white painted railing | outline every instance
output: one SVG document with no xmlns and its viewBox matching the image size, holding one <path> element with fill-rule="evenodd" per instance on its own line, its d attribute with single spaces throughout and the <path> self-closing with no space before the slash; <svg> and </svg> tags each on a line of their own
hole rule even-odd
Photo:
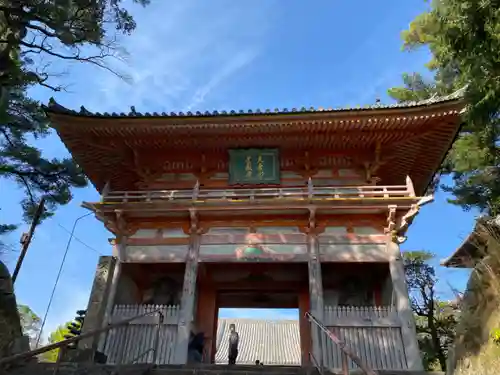
<svg viewBox="0 0 500 375">
<path fill-rule="evenodd" d="M 281 200 L 326 200 L 333 199 L 337 200 L 357 198 L 395 198 L 414 197 L 413 192 L 408 185 L 393 185 L 389 186 L 345 186 L 293 188 L 266 188 L 244 189 L 197 189 L 199 188 L 180 190 L 153 190 L 131 191 L 111 191 L 102 197 L 103 202 L 108 203 L 149 202 L 170 201 L 175 203 L 190 202 L 204 202 L 208 203 L 225 201 L 229 202 L 242 201 L 269 201 L 278 199 Z"/>
<path fill-rule="evenodd" d="M 407 370 L 406 358 L 401 333 L 401 322 L 395 308 L 386 306 L 382 307 L 369 306 L 361 307 L 327 306 L 324 310 L 323 324 L 346 343 L 349 348 L 361 358 L 363 362 L 373 369 L 378 370 Z M 322 331 L 320 335 L 323 365 L 328 368 L 338 370 L 342 369 L 342 354 L 340 350 Z M 350 369 L 359 369 L 350 359 L 348 365 Z"/>
<path fill-rule="evenodd" d="M 146 316 L 133 321 L 127 326 L 111 330 L 107 336 L 104 351 L 107 356 L 107 363 L 115 364 L 142 363 L 171 364 L 174 358 L 177 335 L 177 328 L 179 312 L 179 306 L 153 305 L 117 305 L 114 309 L 111 318 L 111 322 L 123 321 L 125 319 L 145 313 L 159 311 L 163 317 L 162 322 L 158 313 Z M 155 354 L 155 339 L 159 335 L 157 352 Z"/>
</svg>

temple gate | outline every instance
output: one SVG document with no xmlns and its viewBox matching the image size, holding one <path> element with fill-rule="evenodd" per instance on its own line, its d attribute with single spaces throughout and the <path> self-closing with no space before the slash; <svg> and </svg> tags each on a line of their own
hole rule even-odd
<svg viewBox="0 0 500 375">
<path fill-rule="evenodd" d="M 140 320 L 131 338 L 108 337 L 106 342 L 94 343 L 107 353 L 109 362 L 119 354 L 133 360 L 151 345 L 151 325 L 163 333 L 157 357 L 144 356 L 143 361 L 186 364 L 190 322 L 194 322 L 207 337 L 203 361 L 214 362 L 217 345 L 217 310 L 222 307 L 276 307 L 298 308 L 302 364 L 315 363 L 328 368 L 341 368 L 342 354 L 321 328 L 305 319 L 308 311 L 324 327 L 337 334 L 364 362 L 374 369 L 420 370 L 422 366 L 399 247 L 419 207 L 433 199 L 425 193 L 459 128 L 462 104 L 459 94 L 405 105 L 338 110 L 297 110 L 276 112 L 157 114 L 94 114 L 84 109 L 77 113 L 53 103 L 47 109 L 55 129 L 102 196 L 101 201 L 83 203 L 113 234 L 113 257 L 101 259 L 84 328 L 88 330 L 146 309 L 163 309 L 166 320 Z"/>
</svg>

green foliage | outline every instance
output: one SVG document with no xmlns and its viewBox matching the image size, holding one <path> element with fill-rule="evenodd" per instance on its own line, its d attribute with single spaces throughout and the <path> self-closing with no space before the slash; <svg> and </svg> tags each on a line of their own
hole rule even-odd
<svg viewBox="0 0 500 375">
<path fill-rule="evenodd" d="M 4 139 L 0 146 L 0 177 L 16 182 L 24 189 L 26 198 L 22 202 L 26 221 L 32 217 L 36 209 L 40 196 L 46 196 L 46 206 L 45 217 L 50 216 L 54 208 L 59 205 L 68 203 L 72 197 L 70 189 L 74 187 L 84 187 L 87 183 L 82 171 L 70 158 L 56 159 L 48 159 L 44 157 L 41 150 L 29 144 L 29 138 L 39 139 L 49 134 L 49 124 L 48 119 L 38 103 L 25 97 L 22 90 L 13 90 L 10 94 L 10 104 L 8 111 L 9 121 L 5 123 L 0 123 L 0 133 Z"/>
<path fill-rule="evenodd" d="M 65 340 L 65 335 L 69 335 L 69 331 L 67 325 L 72 322 L 69 322 L 65 324 L 58 327 L 55 331 L 51 333 L 48 340 L 50 345 Z M 55 349 L 50 351 L 43 354 L 42 357 L 44 361 L 49 362 L 56 362 L 59 354 L 59 349 Z"/>
<path fill-rule="evenodd" d="M 1 255 L 2 251 L 8 247 L 8 245 L 4 243 L 1 239 L 2 234 L 6 234 L 15 230 L 16 228 L 16 226 L 11 224 L 0 224 L 0 253 Z"/>
<path fill-rule="evenodd" d="M 475 208 L 492 216 L 500 214 L 500 126 L 499 114 L 500 106 L 500 20 L 500 0 L 436 0 L 431 3 L 430 10 L 416 17 L 407 30 L 402 32 L 404 50 L 410 50 L 423 46 L 428 47 L 432 54 L 432 60 L 426 65 L 434 74 L 433 82 L 426 82 L 417 74 L 403 76 L 403 86 L 390 89 L 388 93 L 393 98 L 401 102 L 438 95 L 448 94 L 457 89 L 466 86 L 465 96 L 469 105 L 462 133 L 454 145 L 443 166 L 441 172 L 451 174 L 453 179 L 453 186 L 443 186 L 444 190 L 451 192 L 455 198 L 449 202 L 462 206 L 466 210 Z"/>
<path fill-rule="evenodd" d="M 50 334 L 49 339 L 49 344 L 53 344 L 70 338 L 81 334 L 81 330 L 83 326 L 86 310 L 77 310 L 77 316 L 74 320 L 67 323 L 58 327 L 55 331 Z M 56 349 L 45 353 L 42 357 L 44 361 L 49 362 L 54 362 L 57 360 L 59 353 L 59 349 Z M 75 346 L 68 345 L 68 348 L 74 348 Z"/>
<path fill-rule="evenodd" d="M 437 280 L 434 268 L 428 263 L 433 257 L 433 255 L 424 251 L 404 252 L 403 259 L 407 283 L 410 293 L 411 304 L 415 317 L 419 344 L 423 359 L 425 369 L 429 371 L 436 370 L 445 371 L 447 354 L 449 344 L 453 341 L 457 320 L 457 308 L 453 304 L 439 300 L 436 294 L 436 286 Z"/>
<path fill-rule="evenodd" d="M 500 344 L 500 328 L 496 328 L 491 331 L 491 337 L 494 343 L 495 342 L 496 344 Z"/>
<path fill-rule="evenodd" d="M 8 1 L 0 0 L 0 177 L 17 183 L 25 192 L 25 199 L 21 202 L 25 220 L 31 219 L 42 196 L 46 198 L 46 210 L 43 217 L 50 216 L 58 205 L 65 205 L 72 199 L 71 188 L 86 186 L 87 182 L 80 167 L 69 158 L 53 159 L 45 157 L 40 149 L 33 146 L 33 140 L 47 136 L 50 132 L 49 121 L 39 103 L 27 97 L 27 90 L 34 86 L 42 86 L 59 92 L 63 87 L 52 84 L 51 79 L 57 72 L 51 72 L 51 63 L 58 60 L 70 62 L 82 62 L 95 65 L 111 71 L 106 65 L 107 57 L 119 57 L 116 41 L 117 33 L 130 34 L 137 26 L 131 15 L 123 6 L 121 0 L 79 0 L 53 1 L 40 0 Z M 15 225 L 1 223 L 0 234 L 13 230 Z M 142 5 L 148 4 L 150 0 L 133 0 Z"/>
<path fill-rule="evenodd" d="M 108 56 L 115 48 L 116 32 L 130 34 L 137 26 L 132 16 L 122 5 L 123 0 L 69 0 L 63 1 L 26 0 L 22 1 L 0 1 L 0 62 L 4 68 L 0 74 L 0 83 L 13 87 L 37 84 L 58 90 L 62 87 L 54 87 L 49 82 L 50 74 L 44 69 L 48 67 L 39 57 L 44 57 L 85 62 L 105 67 L 102 57 Z M 150 0 L 133 0 L 142 5 L 149 4 Z M 88 53 L 84 53 L 81 47 L 90 47 Z"/>
</svg>

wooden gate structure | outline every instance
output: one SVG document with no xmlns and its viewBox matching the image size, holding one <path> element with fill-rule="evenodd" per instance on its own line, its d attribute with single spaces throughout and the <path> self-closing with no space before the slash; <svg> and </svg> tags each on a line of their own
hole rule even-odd
<svg viewBox="0 0 500 375">
<path fill-rule="evenodd" d="M 325 366 L 339 368 L 338 351 L 302 317 L 306 311 L 340 334 L 366 363 L 377 369 L 422 370 L 422 365 L 399 246 L 405 239 L 405 233 L 422 205 L 433 200 L 426 191 L 459 130 L 464 106 L 461 91 L 445 97 L 392 105 L 342 109 L 310 109 L 170 113 L 93 113 L 83 108 L 78 113 L 52 101 L 46 109 L 53 127 L 101 195 L 100 201 L 83 203 L 113 234 L 113 257 L 101 257 L 90 299 L 84 331 L 100 327 L 121 311 L 119 305 L 145 305 L 178 306 L 176 312 L 161 325 L 165 338 L 157 362 L 186 364 L 191 322 L 208 335 L 205 361 L 214 361 L 214 334 L 217 324 L 217 309 L 224 306 L 257 307 L 293 306 L 301 310 L 300 335 L 303 365 L 309 362 L 310 352 Z M 108 353 L 111 361 L 121 352 L 131 361 L 148 347 L 151 327 L 145 323 L 134 328 L 145 335 L 144 345 L 128 349 L 129 338 L 109 338 Z"/>
</svg>

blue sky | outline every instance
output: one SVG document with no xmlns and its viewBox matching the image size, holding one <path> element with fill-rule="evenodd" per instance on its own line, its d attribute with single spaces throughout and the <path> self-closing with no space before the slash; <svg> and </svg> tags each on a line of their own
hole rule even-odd
<svg viewBox="0 0 500 375">
<path fill-rule="evenodd" d="M 334 107 L 373 104 L 377 98 L 387 103 L 386 89 L 399 83 L 402 72 L 422 71 L 429 57 L 426 51 L 409 53 L 401 51 L 400 33 L 416 15 L 425 10 L 426 4 L 423 0 L 385 1 L 383 7 L 380 2 L 355 0 L 346 1 L 316 0 L 313 8 L 310 2 L 294 0 L 283 1 L 261 0 L 244 1 L 214 0 L 207 2 L 186 0 L 182 1 L 155 1 L 149 8 L 132 8 L 139 27 L 132 36 L 122 38 L 120 44 L 128 53 L 124 62 L 110 61 L 112 67 L 130 77 L 132 81 L 127 83 L 103 70 L 83 64 L 63 65 L 59 63 L 54 67 L 69 72 L 59 80 L 67 86 L 67 92 L 55 93 L 40 89 L 32 90 L 32 95 L 45 103 L 53 94 L 58 102 L 76 110 L 82 105 L 93 111 L 128 111 L 131 105 L 139 111 L 169 111 L 310 107 Z M 19 302 L 29 304 L 40 316 L 44 315 L 59 265 L 75 219 L 87 212 L 80 207 L 80 202 L 98 200 L 98 194 L 91 187 L 75 191 L 73 201 L 39 227 L 16 284 L 16 290 Z M 79 221 L 47 321 L 47 332 L 73 317 L 76 310 L 86 306 L 99 254 L 110 254 L 111 250 L 107 240 L 111 235 L 90 215 Z M 446 203 L 447 195 L 441 192 L 436 195 L 435 203 L 425 207 L 409 231 L 409 239 L 403 246 L 404 250 L 426 249 L 434 252 L 438 258 L 444 258 L 457 247 L 473 226 L 474 214 Z M 12 222 L 22 223 L 18 202 L 23 198 L 16 185 L 2 181 L 2 214 Z M 464 286 L 468 273 L 439 267 L 440 291 L 443 296 L 451 296 L 449 284 L 461 290 Z M 297 317 L 297 312 L 261 311 L 236 311 L 228 309 L 220 316 Z M 67 151 L 54 134 L 39 143 L 48 156 L 63 156 Z M 18 249 L 19 234 L 28 227 L 22 224 L 20 230 L 6 239 L 12 248 Z M 18 253 L 4 255 L 12 268 Z"/>
</svg>

